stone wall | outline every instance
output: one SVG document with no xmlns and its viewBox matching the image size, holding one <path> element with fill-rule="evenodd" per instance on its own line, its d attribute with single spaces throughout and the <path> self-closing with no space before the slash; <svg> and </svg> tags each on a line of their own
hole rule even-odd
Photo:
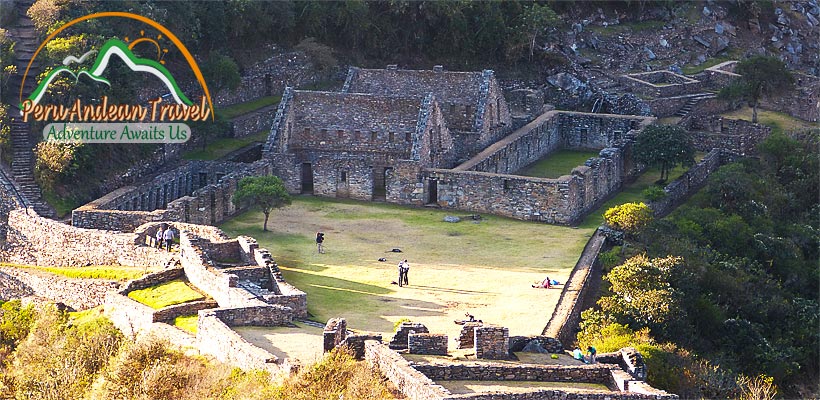
<svg viewBox="0 0 820 400">
<path fill-rule="evenodd" d="M 463 325 L 457 340 L 459 349 L 468 348 L 473 348 L 475 344 L 475 327 L 482 325 L 484 323 L 478 322 L 467 322 Z"/>
<path fill-rule="evenodd" d="M 564 348 L 561 342 L 557 339 L 546 336 L 535 336 L 531 337 L 523 336 L 513 336 L 509 338 L 510 345 L 509 343 L 510 352 L 521 352 L 529 343 L 534 341 L 537 342 L 540 347 L 551 353 L 564 353 Z"/>
<path fill-rule="evenodd" d="M 820 121 L 820 78 L 800 73 L 794 74 L 795 80 L 795 90 L 791 93 L 784 96 L 771 98 L 766 98 L 761 101 L 761 107 L 785 113 L 805 121 L 816 122 Z"/>
<path fill-rule="evenodd" d="M 156 221 L 178 221 L 196 224 L 215 225 L 232 215 L 237 211 L 231 200 L 240 179 L 247 176 L 269 175 L 271 165 L 266 162 L 258 162 L 251 164 L 216 162 L 192 161 L 174 170 L 162 174 L 141 185 L 121 188 L 72 211 L 72 225 L 79 227 L 125 231 L 132 230 L 144 223 Z"/>
<path fill-rule="evenodd" d="M 214 106 L 219 107 L 251 101 L 261 97 L 278 95 L 288 86 L 300 87 L 307 84 L 318 82 L 323 77 L 314 70 L 312 64 L 307 56 L 300 52 L 283 50 L 273 46 L 260 50 L 271 55 L 264 60 L 244 69 L 239 86 L 232 90 L 228 89 L 214 93 Z"/>
<path fill-rule="evenodd" d="M 10 212 L 8 224 L 8 243 L 16 249 L 7 261 L 25 264 L 34 264 L 42 266 L 72 266 L 77 267 L 93 265 L 119 265 L 145 267 L 163 267 L 173 256 L 173 254 L 140 244 L 139 235 L 134 233 L 114 233 L 110 231 L 78 228 L 45 218 L 41 217 L 32 211 L 27 214 L 23 208 Z"/>
<path fill-rule="evenodd" d="M 248 342 L 210 310 L 200 311 L 197 326 L 197 346 L 202 354 L 209 355 L 222 362 L 247 370 L 252 370 L 256 369 L 270 372 L 274 377 L 284 371 L 280 368 L 281 360 L 271 353 Z"/>
<path fill-rule="evenodd" d="M 398 350 L 408 349 L 408 335 L 411 333 L 429 333 L 428 327 L 420 323 L 408 322 L 402 322 L 397 328 L 395 333 L 389 344 L 390 349 Z"/>
<path fill-rule="evenodd" d="M 269 106 L 250 113 L 236 117 L 231 120 L 231 136 L 234 138 L 243 138 L 264 131 L 270 130 L 271 126 L 271 122 L 274 118 L 277 110 L 277 106 Z"/>
<path fill-rule="evenodd" d="M 682 125 L 692 133 L 695 146 L 699 151 L 709 151 L 715 148 L 721 148 L 740 155 L 748 155 L 756 152 L 756 145 L 771 134 L 771 128 L 767 126 L 737 119 L 729 119 L 714 115 L 697 115 L 682 121 Z"/>
<path fill-rule="evenodd" d="M 12 279 L 18 282 L 24 286 L 28 294 L 64 304 L 75 310 L 85 310 L 103 304 L 107 293 L 118 288 L 118 283 L 111 281 L 95 279 L 73 279 L 36 271 L 10 267 L 0 267 L 0 272 L 4 273 L 3 280 Z M 7 296 L 4 300 L 11 300 Z"/>
<path fill-rule="evenodd" d="M 402 394 L 412 400 L 430 400 L 447 398 L 451 393 L 412 367 L 409 362 L 386 346 L 376 341 L 365 341 L 365 358 L 369 364 L 379 369 L 383 375 L 401 390 Z"/>
<path fill-rule="evenodd" d="M 325 353 L 332 350 L 341 344 L 347 338 L 347 326 L 345 318 L 331 318 L 326 324 L 323 331 L 323 349 Z"/>
<path fill-rule="evenodd" d="M 661 199 L 651 203 L 650 206 L 653 210 L 656 218 L 660 218 L 668 214 L 678 205 L 691 195 L 701 188 L 706 182 L 710 174 L 719 168 L 725 161 L 725 157 L 722 150 L 716 148 L 711 151 L 699 162 L 685 173 L 664 188 L 666 196 Z"/>
<path fill-rule="evenodd" d="M 594 269 L 599 267 L 597 259 L 606 239 L 601 231 L 597 230 L 587 243 L 580 257 L 563 288 L 557 304 L 542 334 L 546 336 L 556 338 L 562 343 L 569 344 L 575 342 L 579 322 L 584 302 L 584 298 L 588 293 L 588 284 Z"/>
<path fill-rule="evenodd" d="M 476 358 L 481 359 L 510 359 L 509 348 L 509 329 L 505 327 L 501 327 L 489 325 L 482 325 L 474 327 L 474 349 Z"/>
<path fill-rule="evenodd" d="M 425 333 L 410 333 L 408 336 L 408 350 L 410 354 L 443 355 L 448 355 L 448 336 L 443 334 Z"/>
<path fill-rule="evenodd" d="M 611 365 L 601 363 L 586 365 L 536 365 L 532 364 L 516 365 L 483 362 L 481 363 L 466 363 L 455 365 L 417 364 L 412 366 L 417 370 L 434 381 L 449 380 L 511 381 L 571 382 L 608 384 L 610 379 L 610 372 Z"/>
</svg>

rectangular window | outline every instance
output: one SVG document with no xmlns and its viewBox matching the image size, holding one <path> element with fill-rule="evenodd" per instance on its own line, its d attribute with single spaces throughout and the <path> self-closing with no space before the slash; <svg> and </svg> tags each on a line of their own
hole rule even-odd
<svg viewBox="0 0 820 400">
<path fill-rule="evenodd" d="M 390 143 L 394 142 L 394 132 L 390 131 L 392 132 L 389 132 L 389 139 L 388 139 Z"/>
<path fill-rule="evenodd" d="M 340 129 L 338 129 L 337 132 L 337 137 L 341 139 L 342 138 L 344 137 L 344 130 Z"/>
<path fill-rule="evenodd" d="M 327 133 L 328 133 L 327 129 L 321 129 L 321 138 L 323 138 L 323 139 L 327 137 Z"/>
<path fill-rule="evenodd" d="M 508 179 L 504 179 L 503 182 L 503 188 L 504 192 L 508 192 L 509 191 L 511 186 L 510 187 L 510 182 Z"/>
<path fill-rule="evenodd" d="M 305 136 L 309 136 L 310 134 L 310 129 L 311 128 L 308 127 L 304 128 L 304 134 Z"/>
<path fill-rule="evenodd" d="M 407 131 L 405 137 L 405 141 L 410 142 L 412 141 L 412 133 L 411 131 Z"/>
<path fill-rule="evenodd" d="M 341 182 L 347 182 L 347 171 L 342 171 L 341 174 L 340 178 Z"/>
<path fill-rule="evenodd" d="M 378 136 L 378 135 L 377 131 L 371 131 L 371 136 L 370 140 L 372 141 L 376 141 Z"/>
<path fill-rule="evenodd" d="M 354 139 L 356 140 L 360 140 L 361 138 L 361 131 L 359 130 L 355 130 L 354 133 Z"/>
<path fill-rule="evenodd" d="M 450 103 L 449 106 L 449 113 L 451 114 L 455 114 L 456 112 L 456 107 L 455 103 Z"/>
<path fill-rule="evenodd" d="M 470 105 L 466 105 L 465 108 L 465 114 L 468 118 L 471 117 L 472 111 L 472 107 Z"/>
</svg>

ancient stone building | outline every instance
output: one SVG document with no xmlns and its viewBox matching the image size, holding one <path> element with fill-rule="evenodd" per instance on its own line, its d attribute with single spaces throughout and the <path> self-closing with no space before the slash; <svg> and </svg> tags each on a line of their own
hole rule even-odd
<svg viewBox="0 0 820 400">
<path fill-rule="evenodd" d="M 631 138 L 654 119 L 648 117 L 551 111 L 541 114 L 546 108 L 542 102 L 530 101 L 528 120 L 538 118 L 514 131 L 510 109 L 492 72 L 447 72 L 438 67 L 430 71 L 410 71 L 391 67 L 378 70 L 351 68 L 342 92 L 321 92 L 286 89 L 276 115 L 263 154 L 274 174 L 281 176 L 290 192 L 414 205 L 428 205 L 503 215 L 521 219 L 566 224 L 575 222 L 621 186 L 634 169 L 630 154 Z M 558 179 L 535 178 L 517 175 L 522 169 L 560 149 L 600 150 L 600 154 Z"/>
<path fill-rule="evenodd" d="M 384 200 L 386 192 L 385 181 L 396 164 L 401 160 L 427 167 L 450 168 L 455 162 L 453 138 L 435 96 L 429 93 L 422 98 L 388 96 L 369 94 L 303 91 L 286 89 L 264 151 L 265 155 L 272 163 L 276 175 L 281 176 L 290 192 L 309 193 L 325 196 L 369 200 Z"/>
<path fill-rule="evenodd" d="M 444 71 L 440 65 L 430 70 L 402 70 L 392 65 L 385 69 L 372 69 L 350 68 L 343 90 L 347 93 L 366 93 L 387 96 L 402 96 L 422 98 L 432 94 L 438 102 L 455 140 L 455 148 L 460 160 L 465 160 L 500 139 L 512 130 L 512 121 L 509 108 L 492 70 L 485 70 L 481 72 L 458 72 Z"/>
</svg>

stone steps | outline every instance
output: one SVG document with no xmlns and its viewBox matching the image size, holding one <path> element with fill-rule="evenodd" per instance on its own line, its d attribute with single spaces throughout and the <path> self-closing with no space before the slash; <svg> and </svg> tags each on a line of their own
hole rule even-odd
<svg viewBox="0 0 820 400">
<path fill-rule="evenodd" d="M 696 106 L 701 100 L 708 99 L 717 97 L 713 94 L 708 94 L 704 93 L 692 97 L 685 103 L 683 107 L 677 111 L 674 115 L 682 118 L 688 115 Z"/>
</svg>

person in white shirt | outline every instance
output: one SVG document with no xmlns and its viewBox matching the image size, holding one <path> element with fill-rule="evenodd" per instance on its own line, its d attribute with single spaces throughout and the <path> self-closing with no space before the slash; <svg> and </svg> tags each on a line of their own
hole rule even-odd
<svg viewBox="0 0 820 400">
<path fill-rule="evenodd" d="M 170 252 L 171 250 L 171 246 L 173 242 L 174 238 L 174 234 L 172 228 L 170 227 L 164 232 L 163 237 L 165 241 L 166 250 Z"/>
</svg>

